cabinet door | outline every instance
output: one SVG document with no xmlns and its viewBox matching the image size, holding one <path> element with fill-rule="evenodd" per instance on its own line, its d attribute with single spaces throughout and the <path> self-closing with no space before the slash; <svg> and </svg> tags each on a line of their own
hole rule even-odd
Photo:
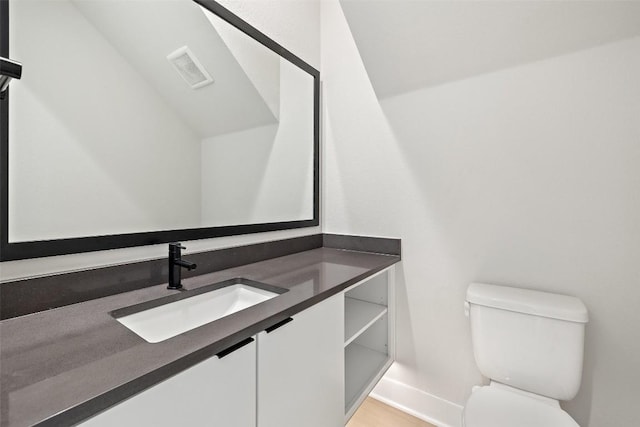
<svg viewBox="0 0 640 427">
<path fill-rule="evenodd" d="M 103 427 L 124 426 L 149 427 L 203 426 L 226 427 L 255 427 L 256 391 L 255 379 L 256 371 L 256 343 L 253 342 L 221 358 L 214 356 L 144 391 L 82 423 L 82 427 Z"/>
<path fill-rule="evenodd" d="M 344 300 L 341 294 L 315 305 L 294 316 L 292 321 L 268 333 L 264 331 L 257 335 L 258 345 L 258 427 L 335 427 L 342 426 L 344 422 L 344 373 L 343 339 L 344 329 Z"/>
</svg>

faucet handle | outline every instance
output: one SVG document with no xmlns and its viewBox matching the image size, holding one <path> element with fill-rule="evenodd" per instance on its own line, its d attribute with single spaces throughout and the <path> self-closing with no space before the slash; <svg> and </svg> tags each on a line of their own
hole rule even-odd
<svg viewBox="0 0 640 427">
<path fill-rule="evenodd" d="M 172 242 L 174 243 L 169 243 L 169 247 L 171 248 L 180 249 L 186 249 L 186 247 L 182 246 L 183 245 L 179 242 Z"/>
</svg>

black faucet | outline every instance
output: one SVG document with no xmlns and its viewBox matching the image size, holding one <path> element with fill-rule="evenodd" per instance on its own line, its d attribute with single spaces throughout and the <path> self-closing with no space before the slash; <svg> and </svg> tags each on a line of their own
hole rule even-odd
<svg viewBox="0 0 640 427">
<path fill-rule="evenodd" d="M 183 287 L 181 283 L 181 271 L 182 267 L 192 270 L 196 268 L 196 264 L 181 259 L 181 249 L 187 249 L 179 243 L 169 243 L 169 283 L 167 289 L 175 290 L 180 289 Z"/>
</svg>

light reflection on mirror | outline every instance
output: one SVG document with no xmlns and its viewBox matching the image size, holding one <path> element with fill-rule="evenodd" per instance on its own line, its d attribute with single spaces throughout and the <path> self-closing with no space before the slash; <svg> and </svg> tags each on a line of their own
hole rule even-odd
<svg viewBox="0 0 640 427">
<path fill-rule="evenodd" d="M 10 5 L 10 55 L 24 64 L 22 81 L 12 87 L 9 116 L 9 242 L 26 241 L 191 228 L 313 219 L 313 77 L 190 0 L 11 0 Z M 186 46 L 214 82 L 194 89 L 178 72 L 167 56 Z M 185 68 L 199 74 L 188 62 Z"/>
</svg>

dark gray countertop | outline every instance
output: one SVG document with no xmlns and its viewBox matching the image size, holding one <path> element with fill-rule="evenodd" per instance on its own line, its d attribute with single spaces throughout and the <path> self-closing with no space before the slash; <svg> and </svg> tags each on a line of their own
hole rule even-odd
<svg viewBox="0 0 640 427">
<path fill-rule="evenodd" d="M 399 261 L 399 256 L 385 255 L 325 248 L 320 248 L 182 280 L 186 289 L 193 289 L 236 277 L 242 277 L 289 289 L 285 293 L 275 298 L 156 344 L 148 343 L 116 321 L 109 313 L 114 310 L 159 298 L 177 292 L 166 289 L 166 284 L 110 296 L 0 322 L 0 414 L 0 425 L 8 427 L 43 425 L 72 425 L 124 399 L 233 345 L 298 312 Z"/>
</svg>

